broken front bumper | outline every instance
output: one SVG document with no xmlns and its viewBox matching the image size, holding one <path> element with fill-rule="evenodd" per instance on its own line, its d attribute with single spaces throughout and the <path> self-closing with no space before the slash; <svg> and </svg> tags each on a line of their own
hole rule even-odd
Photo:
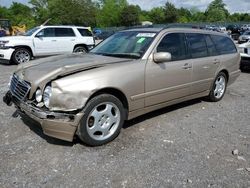
<svg viewBox="0 0 250 188">
<path fill-rule="evenodd" d="M 11 105 L 13 101 L 19 113 L 24 114 L 25 114 L 36 121 L 40 123 L 44 133 L 45 134 L 49 136 L 68 141 L 73 141 L 74 136 L 83 114 L 82 112 L 75 114 L 56 112 L 45 111 L 33 106 L 30 104 L 23 102 L 18 101 L 12 96 L 10 92 L 7 92 L 3 99 L 3 100 L 7 105 Z"/>
</svg>

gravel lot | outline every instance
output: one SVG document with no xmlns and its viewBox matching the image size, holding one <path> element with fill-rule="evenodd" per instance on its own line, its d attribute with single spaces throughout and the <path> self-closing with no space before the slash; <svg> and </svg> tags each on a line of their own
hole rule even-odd
<svg viewBox="0 0 250 188">
<path fill-rule="evenodd" d="M 127 122 L 119 137 L 109 144 L 99 147 L 87 147 L 77 140 L 72 143 L 62 141 L 45 136 L 37 124 L 20 118 L 13 118 L 14 107 L 8 107 L 2 102 L 2 98 L 7 89 L 7 84 L 11 73 L 15 70 L 16 66 L 12 66 L 0 64 L 0 152 L 0 187 L 101 187 L 156 187 L 222 187 L 243 188 L 250 187 L 250 72 L 242 73 L 238 80 L 228 88 L 223 100 L 217 103 L 212 103 L 199 99 L 172 106 L 143 116 Z M 235 155 L 231 154 L 234 149 Z"/>
</svg>

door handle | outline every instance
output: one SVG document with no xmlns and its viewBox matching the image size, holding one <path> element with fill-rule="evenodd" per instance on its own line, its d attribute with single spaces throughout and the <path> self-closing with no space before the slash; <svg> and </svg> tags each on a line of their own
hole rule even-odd
<svg viewBox="0 0 250 188">
<path fill-rule="evenodd" d="M 56 42 L 58 40 L 51 40 L 52 42 Z"/>
<path fill-rule="evenodd" d="M 192 68 L 192 65 L 188 63 L 186 63 L 181 67 L 184 69 L 188 69 Z"/>
<path fill-rule="evenodd" d="M 71 39 L 71 41 L 75 41 L 75 39 Z"/>
</svg>

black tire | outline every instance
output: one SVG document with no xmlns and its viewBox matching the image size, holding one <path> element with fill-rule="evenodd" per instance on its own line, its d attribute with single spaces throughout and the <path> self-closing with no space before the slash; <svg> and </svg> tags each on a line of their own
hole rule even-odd
<svg viewBox="0 0 250 188">
<path fill-rule="evenodd" d="M 83 46 L 78 46 L 74 48 L 73 53 L 77 53 L 86 54 L 88 52 L 86 48 Z"/>
<path fill-rule="evenodd" d="M 25 63 L 29 62 L 31 58 L 31 54 L 30 50 L 29 50 L 25 48 L 19 48 L 15 49 L 15 50 L 12 55 L 12 58 L 11 59 L 14 64 L 18 64 Z M 22 53 L 24 57 L 22 59 L 21 55 Z"/>
<path fill-rule="evenodd" d="M 227 80 L 228 82 L 226 74 L 224 72 L 220 72 L 216 77 L 216 79 L 214 80 L 212 88 L 207 98 L 208 98 L 209 101 L 214 102 L 220 101 L 223 97 L 226 91 L 227 85 Z M 221 78 L 224 78 L 225 81 L 225 85 L 223 93 L 221 95 L 217 96 L 216 95 L 215 88 L 216 90 L 216 81 L 219 81 L 217 80 Z"/>
<path fill-rule="evenodd" d="M 124 107 L 122 103 L 119 99 L 112 95 L 108 94 L 102 94 L 93 98 L 88 102 L 83 111 L 84 115 L 80 122 L 80 124 L 78 128 L 77 133 L 80 139 L 86 144 L 90 146 L 99 146 L 107 143 L 115 139 L 119 134 L 122 127 L 124 123 L 125 115 L 125 111 Z M 90 125 L 89 127 L 90 121 L 92 116 L 91 115 L 95 108 L 96 110 L 98 106 L 103 104 L 106 105 L 103 103 L 108 103 L 113 104 L 116 106 L 120 113 L 120 117 L 118 123 L 114 126 L 115 129 L 110 137 L 107 138 L 103 140 L 94 139 L 95 135 L 94 136 L 90 134 L 88 130 L 92 127 Z M 98 120 L 94 118 L 92 119 L 92 123 L 95 127 L 96 126 L 94 122 Z M 102 127 L 104 125 L 102 125 L 98 127 Z M 100 123 L 100 119 L 98 122 Z M 96 136 L 97 138 L 99 135 Z M 99 132 L 101 131 L 96 131 Z"/>
</svg>

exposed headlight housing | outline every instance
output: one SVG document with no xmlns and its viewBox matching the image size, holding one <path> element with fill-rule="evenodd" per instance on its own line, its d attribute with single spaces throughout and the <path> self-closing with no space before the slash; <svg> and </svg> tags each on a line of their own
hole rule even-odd
<svg viewBox="0 0 250 188">
<path fill-rule="evenodd" d="M 49 108 L 50 100 L 52 94 L 52 90 L 51 86 L 46 86 L 46 87 L 43 94 L 43 99 L 44 105 L 48 108 Z"/>
<path fill-rule="evenodd" d="M 35 94 L 35 98 L 38 103 L 40 103 L 41 102 L 43 97 L 41 89 L 37 89 L 36 93 Z"/>
</svg>

